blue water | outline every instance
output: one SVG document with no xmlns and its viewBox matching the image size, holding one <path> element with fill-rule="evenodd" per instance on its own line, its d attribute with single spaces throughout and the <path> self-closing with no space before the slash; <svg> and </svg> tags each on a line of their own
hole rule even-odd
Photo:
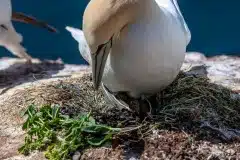
<svg viewBox="0 0 240 160">
<path fill-rule="evenodd" d="M 72 38 L 69 33 L 65 30 L 65 26 L 68 25 L 81 28 L 82 15 L 85 7 L 89 0 L 71 0 L 67 1 L 61 0 L 37 0 L 39 1 L 27 0 L 22 1 L 12 0 L 14 10 L 26 13 L 48 22 L 58 28 L 60 32 L 59 34 L 52 34 L 45 30 L 34 27 L 33 26 L 20 23 L 14 23 L 15 26 L 18 32 L 24 36 L 24 45 L 32 56 L 43 59 L 53 59 L 62 58 L 65 63 L 72 63 L 76 64 L 85 63 L 79 53 L 77 43 Z M 218 54 L 240 55 L 240 31 L 239 33 L 240 23 L 239 18 L 240 12 L 239 8 L 240 4 L 240 0 L 232 0 L 227 3 L 229 1 L 209 0 L 178 0 L 181 10 L 190 29 L 192 34 L 192 39 L 190 44 L 188 47 L 188 51 L 196 51 L 203 52 L 208 56 L 212 56 Z M 0 50 L 1 56 L 12 56 L 9 52 L 1 48 Z"/>
</svg>

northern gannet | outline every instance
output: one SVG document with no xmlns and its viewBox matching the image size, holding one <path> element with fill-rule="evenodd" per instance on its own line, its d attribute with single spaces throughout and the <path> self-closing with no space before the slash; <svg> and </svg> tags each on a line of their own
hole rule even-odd
<svg viewBox="0 0 240 160">
<path fill-rule="evenodd" d="M 0 46 L 2 46 L 9 50 L 11 53 L 20 58 L 24 58 L 25 59 L 29 62 L 31 62 L 32 57 L 26 53 L 26 49 L 21 45 L 23 38 L 19 33 L 17 33 L 12 23 L 12 20 L 18 22 L 20 22 L 28 24 L 32 24 L 32 25 L 44 28 L 50 31 L 51 32 L 57 32 L 57 30 L 53 27 L 44 22 L 40 21 L 33 17 L 31 17 L 19 12 L 12 12 L 12 9 L 11 0 L 0 0 Z"/>
<path fill-rule="evenodd" d="M 187 46 L 191 39 L 191 34 L 187 25 L 180 11 L 178 4 L 176 0 L 91 0 L 85 10 L 83 18 L 83 30 L 67 26 L 66 29 L 70 32 L 72 36 L 78 43 L 80 52 L 83 57 L 92 67 L 94 87 L 97 89 L 101 81 L 105 92 L 112 102 L 118 105 L 124 105 L 115 98 L 114 94 L 121 91 L 126 92 L 132 97 L 138 98 L 144 95 L 151 95 L 163 89 L 167 86 L 171 84 L 178 74 L 184 60 Z"/>
</svg>

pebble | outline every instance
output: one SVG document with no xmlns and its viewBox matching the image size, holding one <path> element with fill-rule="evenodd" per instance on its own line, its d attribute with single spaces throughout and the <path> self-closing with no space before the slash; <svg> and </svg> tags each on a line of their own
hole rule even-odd
<svg viewBox="0 0 240 160">
<path fill-rule="evenodd" d="M 236 152 L 232 149 L 227 149 L 226 152 L 227 153 L 230 155 L 234 155 Z"/>
<path fill-rule="evenodd" d="M 72 157 L 72 160 L 80 160 L 81 156 L 81 153 L 78 151 L 76 151 Z"/>
</svg>

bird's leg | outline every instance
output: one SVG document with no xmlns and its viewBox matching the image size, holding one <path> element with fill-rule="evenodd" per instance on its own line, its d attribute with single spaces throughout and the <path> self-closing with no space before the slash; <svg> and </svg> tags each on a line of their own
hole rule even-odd
<svg viewBox="0 0 240 160">
<path fill-rule="evenodd" d="M 139 101 L 139 115 L 141 119 L 143 119 L 147 117 L 152 118 L 152 114 L 153 116 L 156 112 L 156 109 L 158 105 L 158 103 L 156 95 L 141 95 Z"/>
<path fill-rule="evenodd" d="M 143 119 L 148 116 L 151 116 L 152 112 L 152 105 L 150 101 L 147 97 L 146 95 L 142 95 L 140 96 L 139 105 L 139 115 L 141 119 Z"/>
</svg>

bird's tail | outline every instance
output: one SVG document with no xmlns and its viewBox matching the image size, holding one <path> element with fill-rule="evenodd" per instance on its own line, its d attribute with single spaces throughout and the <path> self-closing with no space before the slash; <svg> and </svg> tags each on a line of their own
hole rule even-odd
<svg viewBox="0 0 240 160">
<path fill-rule="evenodd" d="M 31 56 L 27 54 L 26 50 L 21 44 L 21 43 L 23 40 L 23 39 L 22 35 L 17 33 L 14 28 L 12 24 L 12 22 L 8 22 L 10 23 L 3 24 L 4 28 L 3 27 L 1 31 L 0 42 L 0 46 L 2 46 L 4 47 L 11 52 L 11 53 L 20 58 L 27 59 L 25 60 L 31 61 L 32 57 Z"/>
<path fill-rule="evenodd" d="M 70 32 L 72 36 L 78 43 L 82 43 L 82 40 L 85 40 L 84 34 L 82 30 L 75 28 L 74 27 L 66 26 L 66 30 Z"/>
<path fill-rule="evenodd" d="M 91 56 L 90 49 L 85 38 L 83 31 L 79 29 L 68 26 L 66 26 L 66 30 L 70 32 L 73 38 L 78 42 L 79 50 L 83 58 L 90 64 L 91 64 Z"/>
</svg>

